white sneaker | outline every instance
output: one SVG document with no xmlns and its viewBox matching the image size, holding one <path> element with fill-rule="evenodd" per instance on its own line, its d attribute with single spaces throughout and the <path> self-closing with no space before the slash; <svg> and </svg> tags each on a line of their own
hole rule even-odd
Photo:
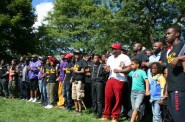
<svg viewBox="0 0 185 122">
<path fill-rule="evenodd" d="M 36 102 L 37 100 L 35 97 L 32 101 L 32 102 Z"/>
<path fill-rule="evenodd" d="M 49 109 L 50 109 L 54 107 L 53 105 L 48 105 L 44 108 Z"/>
<path fill-rule="evenodd" d="M 27 101 L 30 102 L 34 101 L 33 100 L 33 98 L 31 98 Z"/>
</svg>

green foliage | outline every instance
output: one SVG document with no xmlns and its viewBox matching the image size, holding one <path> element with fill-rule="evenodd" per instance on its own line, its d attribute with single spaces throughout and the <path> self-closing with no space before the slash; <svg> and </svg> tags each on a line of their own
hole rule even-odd
<svg viewBox="0 0 185 122">
<path fill-rule="evenodd" d="M 62 45 L 61 49 L 68 47 L 72 47 L 68 49 L 80 48 L 87 52 L 93 52 L 100 53 L 108 50 L 112 43 L 117 42 L 131 46 L 136 42 L 140 42 L 147 47 L 151 47 L 153 42 L 157 40 L 162 40 L 163 42 L 165 36 L 164 33 L 168 26 L 175 24 L 181 25 L 183 29 L 184 25 L 184 2 L 180 1 L 170 0 L 168 1 L 160 0 L 128 0 L 116 1 L 112 0 L 108 1 L 94 0 L 62 0 L 56 0 L 54 3 L 54 11 L 50 13 L 49 17 L 46 19 L 49 23 L 46 27 L 48 34 L 51 38 L 55 40 L 59 39 L 63 41 L 57 41 L 58 45 Z"/>
<path fill-rule="evenodd" d="M 15 56 L 19 54 L 25 54 L 34 52 L 35 44 L 36 44 L 33 39 L 34 37 L 32 26 L 34 22 L 35 17 L 33 9 L 32 10 L 31 0 L 1 0 L 0 3 L 0 43 L 1 41 L 0 48 L 0 56 L 6 56 L 8 55 Z"/>
</svg>

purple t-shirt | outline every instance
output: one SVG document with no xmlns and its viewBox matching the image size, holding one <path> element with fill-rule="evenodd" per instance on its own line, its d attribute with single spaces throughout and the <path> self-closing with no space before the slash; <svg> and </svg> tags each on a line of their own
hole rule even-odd
<svg viewBox="0 0 185 122">
<path fill-rule="evenodd" d="M 35 61 L 37 62 L 31 62 L 30 61 L 29 66 L 31 70 L 29 72 L 29 79 L 31 79 L 38 78 L 38 72 L 39 74 L 37 67 L 41 66 L 41 65 L 40 61 Z"/>
<path fill-rule="evenodd" d="M 66 61 L 60 61 L 59 67 L 60 69 L 59 68 L 60 72 L 60 77 L 59 75 L 60 82 L 63 82 L 65 75 L 65 71 L 63 69 L 64 67 L 65 69 L 68 64 L 68 62 Z"/>
</svg>

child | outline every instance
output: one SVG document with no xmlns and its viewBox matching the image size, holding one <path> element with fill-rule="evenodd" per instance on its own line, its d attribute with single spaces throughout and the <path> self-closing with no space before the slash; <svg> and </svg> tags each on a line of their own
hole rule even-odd
<svg viewBox="0 0 185 122">
<path fill-rule="evenodd" d="M 163 99 L 163 93 L 166 82 L 166 81 L 162 73 L 162 68 L 161 64 L 160 64 L 156 62 L 155 62 L 151 64 L 151 67 L 152 79 L 150 83 L 150 93 L 151 95 L 150 100 L 152 108 L 153 118 L 153 122 L 162 122 L 162 120 L 161 113 L 162 113 L 160 104 L 159 103 L 160 100 Z"/>
<path fill-rule="evenodd" d="M 101 118 L 102 113 L 103 109 L 103 91 L 104 87 L 105 77 L 106 76 L 105 71 L 102 64 L 100 64 L 100 56 L 96 54 L 95 53 L 93 60 L 94 63 L 93 63 L 91 71 L 90 75 L 91 73 L 92 89 L 92 111 L 96 114 L 97 114 L 96 118 Z"/>
<path fill-rule="evenodd" d="M 147 78 L 146 72 L 144 70 L 140 69 L 139 68 L 140 65 L 138 60 L 134 59 L 132 59 L 131 62 L 131 68 L 134 70 L 129 73 L 130 78 L 131 76 L 132 78 L 132 83 L 131 98 L 131 102 L 133 111 L 131 119 L 131 122 L 140 121 L 140 107 L 144 99 L 145 94 L 146 95 L 148 96 L 150 94 L 149 91 L 149 82 Z M 145 86 L 146 84 L 146 88 Z"/>
</svg>

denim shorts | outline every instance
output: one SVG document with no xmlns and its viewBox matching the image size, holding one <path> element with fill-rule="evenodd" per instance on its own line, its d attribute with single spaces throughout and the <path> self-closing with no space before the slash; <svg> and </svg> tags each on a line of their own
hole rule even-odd
<svg viewBox="0 0 185 122">
<path fill-rule="evenodd" d="M 144 99 L 145 94 L 144 93 L 146 92 L 142 91 L 138 91 L 135 90 L 131 91 L 131 99 L 132 109 L 135 110 L 140 111 L 140 109 L 139 109 Z"/>
</svg>

